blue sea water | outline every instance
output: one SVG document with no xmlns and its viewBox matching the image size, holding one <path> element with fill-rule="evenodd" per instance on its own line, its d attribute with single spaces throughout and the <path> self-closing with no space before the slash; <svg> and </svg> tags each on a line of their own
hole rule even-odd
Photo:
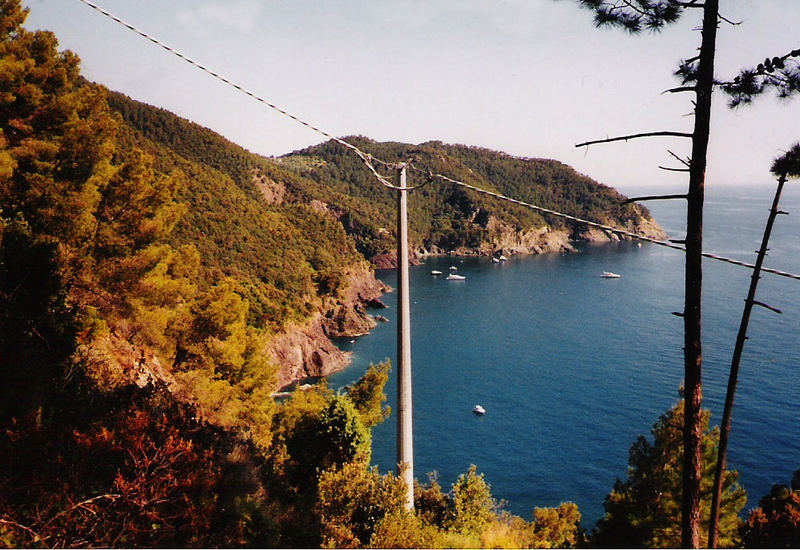
<svg viewBox="0 0 800 550">
<path fill-rule="evenodd" d="M 583 247 L 579 253 L 513 257 L 499 265 L 482 258 L 436 258 L 411 268 L 413 397 L 415 476 L 424 481 L 435 470 L 445 489 L 474 463 L 490 484 L 495 498 L 507 500 L 506 509 L 530 520 L 534 507 L 576 501 L 588 528 L 602 515 L 604 498 L 626 473 L 629 447 L 638 435 L 648 434 L 658 416 L 676 403 L 683 375 L 682 320 L 670 312 L 683 310 L 683 253 L 649 244 L 622 243 Z M 800 370 L 800 281 L 764 273 L 756 298 L 784 311 L 780 315 L 755 307 L 742 360 L 729 452 L 729 467 L 738 470 L 749 496 L 748 509 L 776 483 L 788 483 L 800 463 L 798 374 Z M 719 423 L 731 356 L 750 279 L 750 269 L 705 259 L 704 264 L 703 352 L 705 406 L 713 411 L 712 423 Z M 776 186 L 707 188 L 703 249 L 753 263 Z M 396 294 L 384 296 L 389 308 L 379 312 L 389 319 L 370 334 L 339 346 L 353 353 L 352 366 L 328 379 L 334 389 L 355 381 L 370 364 L 396 357 Z M 800 189 L 796 183 L 786 187 L 780 207 L 793 215 L 778 217 L 765 266 L 800 274 Z M 382 472 L 396 468 L 395 415 L 373 431 L 373 462 Z M 685 233 L 685 202 L 665 201 L 647 205 L 673 239 Z M 466 281 L 450 281 L 431 275 L 431 269 L 446 272 L 454 264 Z M 396 406 L 395 372 L 386 388 L 390 406 Z M 395 271 L 379 271 L 378 277 L 395 287 Z M 470 413 L 476 403 L 488 410 L 482 417 Z M 603 270 L 621 274 L 619 279 L 601 279 Z"/>
</svg>

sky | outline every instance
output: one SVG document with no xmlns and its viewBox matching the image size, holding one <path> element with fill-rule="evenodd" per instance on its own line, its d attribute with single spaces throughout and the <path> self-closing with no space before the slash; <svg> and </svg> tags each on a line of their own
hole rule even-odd
<svg viewBox="0 0 800 550">
<path fill-rule="evenodd" d="M 692 132 L 692 94 L 662 94 L 679 83 L 673 75 L 680 59 L 694 56 L 698 47 L 701 10 L 690 10 L 679 23 L 656 34 L 629 35 L 618 29 L 595 29 L 590 12 L 580 9 L 575 0 L 94 0 L 99 6 L 284 109 L 336 136 L 361 135 L 380 141 L 419 143 L 431 140 L 485 147 L 518 156 L 556 159 L 601 182 L 622 190 L 649 187 L 678 193 L 687 190 L 687 174 L 662 171 L 658 166 L 679 166 L 668 151 L 687 157 L 691 140 L 676 138 L 654 138 L 575 149 L 578 142 L 641 132 L 667 130 Z M 322 136 L 220 82 L 76 0 L 22 0 L 31 11 L 25 27 L 54 31 L 62 48 L 79 54 L 84 76 L 138 100 L 164 108 L 218 132 L 255 153 L 275 157 L 326 140 Z M 768 170 L 773 160 L 800 139 L 800 98 L 781 100 L 773 96 L 761 97 L 755 104 L 732 111 L 718 92 L 713 105 L 707 186 L 775 183 Z M 740 69 L 800 47 L 800 0 L 720 0 L 722 15 L 740 25 L 723 24 L 718 34 L 717 79 L 732 78 Z"/>
</svg>

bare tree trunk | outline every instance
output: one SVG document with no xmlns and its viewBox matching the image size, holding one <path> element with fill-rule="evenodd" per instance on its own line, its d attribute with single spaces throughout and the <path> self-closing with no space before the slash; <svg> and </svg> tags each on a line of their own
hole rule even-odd
<svg viewBox="0 0 800 550">
<path fill-rule="evenodd" d="M 723 414 L 712 498 L 711 514 L 708 539 L 709 549 L 717 547 L 723 480 L 726 464 L 728 442 L 731 425 L 731 418 L 735 392 L 738 381 L 738 374 L 740 361 L 743 350 L 751 312 L 754 304 L 756 291 L 764 258 L 768 249 L 768 244 L 775 218 L 778 214 L 778 206 L 783 187 L 786 180 L 786 174 L 782 174 L 779 178 L 778 185 L 765 229 L 755 266 L 751 277 L 751 281 L 743 312 L 732 359 Z"/>
<path fill-rule="evenodd" d="M 687 548 L 698 548 L 700 541 L 700 494 L 702 463 L 701 449 L 702 427 L 701 409 L 702 403 L 701 297 L 702 293 L 702 237 L 704 188 L 711 115 L 711 99 L 714 82 L 714 64 L 716 35 L 718 20 L 718 0 L 705 0 L 702 37 L 698 66 L 694 131 L 693 130 L 689 188 L 687 199 L 687 218 L 684 322 L 685 332 L 684 354 L 685 358 L 685 409 L 682 511 L 682 547 Z"/>
</svg>

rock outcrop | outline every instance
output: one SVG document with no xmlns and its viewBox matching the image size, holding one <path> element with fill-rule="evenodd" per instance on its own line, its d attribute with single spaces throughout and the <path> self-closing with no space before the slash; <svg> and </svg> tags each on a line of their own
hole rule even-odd
<svg viewBox="0 0 800 550">
<path fill-rule="evenodd" d="M 493 216 L 490 216 L 486 226 L 489 236 L 488 240 L 478 248 L 479 255 L 491 255 L 499 251 L 508 254 L 537 254 L 554 252 L 575 251 L 570 241 L 570 235 L 568 231 L 563 229 L 554 229 L 548 226 L 537 228 L 528 228 L 520 230 Z"/>
<path fill-rule="evenodd" d="M 169 368 L 165 367 L 151 349 L 141 346 L 137 346 L 132 343 L 132 336 L 124 325 L 78 348 L 78 356 L 88 365 L 92 365 L 90 371 L 97 380 L 101 380 L 103 385 L 111 388 L 135 385 L 141 388 L 150 385 L 164 384 L 172 393 L 178 386 Z"/>
<path fill-rule="evenodd" d="M 350 361 L 349 355 L 337 348 L 326 334 L 323 327 L 324 323 L 322 314 L 317 314 L 308 322 L 302 325 L 291 325 L 282 333 L 272 338 L 268 347 L 268 352 L 271 362 L 280 366 L 277 377 L 277 388 L 282 388 L 296 381 L 311 377 L 319 377 L 326 376 L 344 368 Z"/>
<path fill-rule="evenodd" d="M 433 245 L 428 248 L 423 247 L 410 251 L 409 263 L 417 266 L 424 258 L 432 256 L 490 256 L 500 254 L 534 254 L 568 252 L 574 252 L 576 242 L 600 243 L 620 241 L 620 235 L 594 227 L 577 226 L 570 229 L 564 228 L 554 228 L 547 226 L 519 229 L 493 216 L 490 216 L 485 226 L 488 233 L 487 239 L 476 248 L 459 247 L 449 252 Z M 662 240 L 667 238 L 666 234 L 654 220 L 642 217 L 635 222 L 630 222 L 619 228 L 654 239 Z M 396 255 L 392 253 L 383 253 L 371 258 L 372 264 L 378 269 L 388 269 L 397 267 Z"/>
<path fill-rule="evenodd" d="M 282 388 L 292 383 L 306 378 L 327 376 L 346 367 L 350 361 L 350 354 L 341 351 L 330 339 L 336 337 L 355 337 L 368 333 L 377 324 L 374 318 L 365 310 L 369 307 L 386 307 L 380 300 L 381 295 L 391 289 L 375 278 L 374 273 L 364 265 L 353 269 L 346 277 L 347 285 L 339 298 L 324 305 L 321 312 L 312 317 L 308 322 L 289 326 L 286 330 L 272 338 L 268 347 L 268 353 L 272 362 L 280 366 L 277 377 L 277 386 Z"/>
</svg>

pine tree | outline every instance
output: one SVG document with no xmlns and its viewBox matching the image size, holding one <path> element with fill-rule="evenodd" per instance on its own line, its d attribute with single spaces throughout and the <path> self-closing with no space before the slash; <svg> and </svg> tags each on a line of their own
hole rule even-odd
<svg viewBox="0 0 800 550">
<path fill-rule="evenodd" d="M 618 480 L 605 502 L 605 516 L 600 520 L 591 540 L 592 545 L 603 547 L 681 547 L 679 520 L 681 510 L 682 477 L 681 472 L 683 449 L 682 429 L 684 422 L 683 403 L 679 403 L 660 417 L 651 430 L 652 443 L 642 436 L 631 446 L 628 473 L 626 481 Z M 721 544 L 727 547 L 735 544 L 739 524 L 738 513 L 746 503 L 746 493 L 737 483 L 738 475 L 735 471 L 725 471 L 724 481 Z M 705 519 L 702 524 L 707 526 L 714 472 L 713 463 L 708 460 L 704 465 L 701 477 L 701 507 Z M 702 431 L 701 450 L 706 459 L 713 457 L 719 436 L 719 429 L 709 429 L 710 413 L 705 409 L 702 413 Z"/>
<path fill-rule="evenodd" d="M 777 88 L 780 95 L 787 97 L 800 89 L 800 71 L 784 63 L 788 58 L 800 55 L 798 49 L 784 56 L 765 60 L 757 69 L 744 71 L 730 83 L 716 81 L 714 73 L 717 29 L 720 23 L 727 20 L 720 14 L 718 0 L 577 0 L 580 5 L 593 11 L 597 26 L 616 26 L 635 34 L 644 30 L 657 31 L 676 22 L 688 11 L 695 9 L 702 10 L 701 42 L 698 54 L 681 62 L 675 74 L 682 79 L 682 86 L 669 91 L 694 93 L 694 127 L 691 134 L 678 132 L 655 132 L 585 143 L 581 145 L 656 135 L 692 138 L 691 159 L 686 163 L 688 173 L 686 251 L 684 325 L 684 360 L 685 412 L 682 521 L 682 547 L 697 547 L 699 542 L 700 504 L 700 491 L 702 464 L 701 440 L 702 374 L 701 304 L 702 284 L 702 240 L 704 189 L 710 128 L 712 91 L 718 86 L 733 97 L 731 105 L 749 102 L 753 97 L 771 88 Z M 712 535 L 710 545 L 716 544 Z"/>
</svg>

